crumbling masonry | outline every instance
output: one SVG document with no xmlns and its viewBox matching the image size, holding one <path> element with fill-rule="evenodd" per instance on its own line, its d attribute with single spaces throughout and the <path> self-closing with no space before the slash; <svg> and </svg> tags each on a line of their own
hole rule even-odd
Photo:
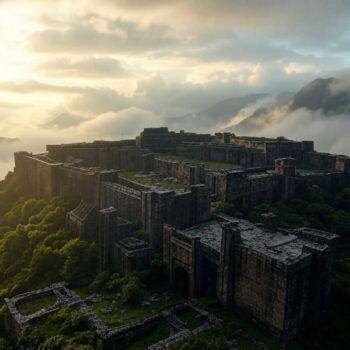
<svg viewBox="0 0 350 350">
<path fill-rule="evenodd" d="M 269 329 L 284 343 L 290 342 L 303 328 L 317 324 L 327 306 L 329 297 L 330 275 L 337 236 L 319 231 L 303 229 L 288 231 L 274 228 L 272 215 L 265 215 L 265 227 L 219 214 L 214 217 L 210 214 L 211 201 L 231 202 L 248 206 L 292 198 L 309 185 L 315 184 L 332 194 L 350 185 L 350 157 L 316 152 L 312 141 L 294 141 L 281 137 L 275 139 L 246 137 L 239 137 L 231 133 L 203 134 L 169 132 L 167 128 L 147 128 L 134 140 L 83 143 L 47 146 L 47 153 L 35 155 L 24 152 L 15 153 L 15 172 L 25 180 L 35 195 L 45 198 L 61 196 L 75 203 L 76 207 L 67 217 L 68 226 L 84 239 L 93 240 L 98 244 L 101 270 L 111 267 L 123 274 L 147 268 L 153 252 L 162 253 L 170 281 L 193 296 L 205 294 L 215 295 L 227 308 L 238 310 L 256 320 Z M 134 237 L 136 230 L 148 236 L 146 241 Z"/>
<path fill-rule="evenodd" d="M 98 316 L 87 303 L 87 300 L 83 300 L 74 292 L 67 287 L 67 283 L 61 282 L 52 285 L 46 288 L 21 294 L 12 298 L 6 298 L 5 301 L 8 310 L 7 314 L 6 325 L 12 335 L 18 337 L 28 330 L 30 326 L 38 322 L 44 318 L 56 312 L 65 306 L 82 311 L 86 316 L 91 328 L 95 330 L 98 337 L 96 348 L 98 350 L 109 350 L 126 348 L 127 346 L 141 338 L 148 332 L 161 323 L 167 323 L 172 332 L 170 336 L 148 347 L 146 350 L 159 350 L 164 349 L 177 342 L 197 334 L 202 331 L 214 327 L 222 321 L 213 315 L 199 308 L 191 301 L 165 308 L 149 317 L 123 326 L 112 328 L 108 327 Z M 30 315 L 26 316 L 22 315 L 19 309 L 21 303 L 47 296 L 51 294 L 56 297 L 56 301 L 53 306 L 42 309 Z M 198 327 L 192 330 L 176 316 L 177 313 L 188 310 L 194 314 L 199 323 Z"/>
</svg>

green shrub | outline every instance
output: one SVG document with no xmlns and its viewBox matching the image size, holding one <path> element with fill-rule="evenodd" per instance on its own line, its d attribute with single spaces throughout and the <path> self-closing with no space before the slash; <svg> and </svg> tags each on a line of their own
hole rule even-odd
<svg viewBox="0 0 350 350">
<path fill-rule="evenodd" d="M 143 298 L 144 292 L 144 287 L 136 276 L 132 276 L 129 280 L 127 284 L 123 286 L 122 291 L 122 299 L 123 303 L 130 305 L 137 305 L 141 303 Z"/>
<path fill-rule="evenodd" d="M 107 284 L 111 277 L 111 272 L 109 271 L 103 271 L 98 274 L 89 286 L 89 290 L 94 291 L 100 291 L 107 287 Z"/>
</svg>

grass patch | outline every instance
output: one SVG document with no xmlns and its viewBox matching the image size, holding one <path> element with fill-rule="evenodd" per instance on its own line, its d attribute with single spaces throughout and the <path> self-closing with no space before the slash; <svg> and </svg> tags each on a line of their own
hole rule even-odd
<svg viewBox="0 0 350 350">
<path fill-rule="evenodd" d="M 113 304 L 111 300 L 104 300 L 103 302 L 97 303 L 92 304 L 91 307 L 96 313 L 99 317 L 108 327 L 112 328 L 135 322 L 136 321 L 145 318 L 150 315 L 151 311 L 139 306 L 129 306 L 125 305 L 120 302 L 117 302 Z M 110 308 L 112 309 L 111 313 L 105 314 L 101 311 L 105 308 Z"/>
<path fill-rule="evenodd" d="M 252 344 L 248 343 L 244 338 L 233 336 L 234 331 L 239 329 L 243 330 L 252 336 L 258 341 L 262 342 L 267 345 L 270 350 L 300 350 L 303 348 L 298 344 L 293 344 L 283 347 L 277 343 L 269 333 L 245 321 L 234 312 L 226 309 L 214 298 L 199 298 L 199 306 L 223 320 L 223 324 L 220 325 L 212 330 L 202 332 L 213 332 L 216 334 L 225 336 L 229 340 L 233 338 L 237 339 L 239 345 L 239 349 L 245 349 L 249 350 L 257 348 Z"/>
<path fill-rule="evenodd" d="M 54 305 L 56 301 L 56 298 L 54 294 L 50 294 L 48 295 L 29 300 L 24 301 L 18 305 L 19 310 L 22 314 L 23 315 L 30 315 L 42 309 L 47 308 L 48 308 Z"/>
<path fill-rule="evenodd" d="M 81 287 L 76 287 L 70 288 L 83 299 L 84 299 L 90 294 L 91 294 L 88 289 L 88 286 L 79 286 Z"/>
<path fill-rule="evenodd" d="M 125 350 L 143 350 L 149 346 L 156 343 L 161 340 L 168 338 L 170 335 L 170 325 L 166 322 L 159 322 L 155 327 L 151 329 L 147 335 L 139 340 L 128 346 Z"/>
<path fill-rule="evenodd" d="M 176 317 L 180 319 L 181 321 L 185 322 L 188 328 L 188 329 L 192 330 L 196 328 L 200 325 L 200 323 L 195 317 L 194 312 L 189 309 L 187 309 L 182 311 L 178 314 L 176 314 Z"/>
<path fill-rule="evenodd" d="M 154 186 L 158 184 L 163 187 L 168 189 L 179 190 L 183 190 L 189 187 L 185 184 L 180 182 L 176 182 L 168 180 L 166 180 L 166 177 L 162 176 L 148 176 L 143 177 L 137 176 L 141 174 L 137 172 L 126 171 L 122 171 L 124 172 L 120 172 L 120 176 L 124 177 L 125 178 L 139 183 L 145 185 L 150 186 Z"/>
<path fill-rule="evenodd" d="M 150 234 L 145 231 L 141 229 L 137 230 L 132 232 L 132 236 L 136 238 L 144 241 L 149 242 L 150 236 L 148 235 Z"/>
<path fill-rule="evenodd" d="M 161 300 L 153 302 L 149 305 L 140 305 L 132 306 L 123 304 L 120 299 L 116 299 L 115 294 L 101 294 L 104 296 L 104 300 L 98 303 L 94 303 L 90 305 L 99 317 L 108 327 L 112 328 L 135 322 L 148 317 L 155 313 L 156 313 L 169 306 L 183 302 L 187 299 L 181 294 L 171 290 L 172 294 L 168 300 Z M 162 287 L 160 287 L 147 292 L 151 295 L 155 294 L 159 295 L 167 290 Z M 111 313 L 105 314 L 102 312 L 104 308 L 110 308 L 112 309 Z"/>
<path fill-rule="evenodd" d="M 157 153 L 156 156 L 158 158 L 167 160 L 178 161 L 187 162 L 197 164 L 203 164 L 205 168 L 210 169 L 237 169 L 241 168 L 241 166 L 235 164 L 222 162 L 208 161 L 201 160 L 183 157 L 178 155 L 172 154 Z"/>
<path fill-rule="evenodd" d="M 237 341 L 237 345 L 238 349 L 243 350 L 258 350 L 256 346 L 244 339 L 239 338 Z"/>
</svg>

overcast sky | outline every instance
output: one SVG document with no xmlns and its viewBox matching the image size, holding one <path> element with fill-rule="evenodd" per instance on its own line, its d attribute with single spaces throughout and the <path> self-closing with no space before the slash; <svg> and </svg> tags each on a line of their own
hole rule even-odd
<svg viewBox="0 0 350 350">
<path fill-rule="evenodd" d="M 316 77 L 327 77 L 348 70 L 350 57 L 350 0 L 128 0 L 0 0 L 0 136 L 21 138 L 20 146 L 36 151 L 46 143 L 101 138 L 116 138 L 134 136 L 145 126 L 161 125 L 165 117 L 173 117 L 200 110 L 224 98 L 255 93 L 276 93 L 284 91 L 295 91 Z M 68 131 L 51 125 L 49 129 L 42 126 L 62 113 L 87 121 Z M 19 147 L 12 145 L 0 145 L 0 165 L 8 161 L 9 152 Z"/>
</svg>

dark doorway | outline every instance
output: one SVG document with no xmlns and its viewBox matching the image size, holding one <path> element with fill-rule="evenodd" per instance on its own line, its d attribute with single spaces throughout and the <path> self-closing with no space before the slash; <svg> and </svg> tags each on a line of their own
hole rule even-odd
<svg viewBox="0 0 350 350">
<path fill-rule="evenodd" d="M 189 277 L 187 272 L 184 268 L 180 267 L 178 267 L 175 272 L 175 282 L 176 286 L 179 290 L 187 295 L 189 294 Z"/>
<path fill-rule="evenodd" d="M 203 275 L 203 285 L 202 294 L 205 296 L 212 297 L 216 297 L 216 289 L 218 269 L 217 265 L 213 263 L 207 259 L 203 258 L 203 271 L 205 272 Z"/>
</svg>

